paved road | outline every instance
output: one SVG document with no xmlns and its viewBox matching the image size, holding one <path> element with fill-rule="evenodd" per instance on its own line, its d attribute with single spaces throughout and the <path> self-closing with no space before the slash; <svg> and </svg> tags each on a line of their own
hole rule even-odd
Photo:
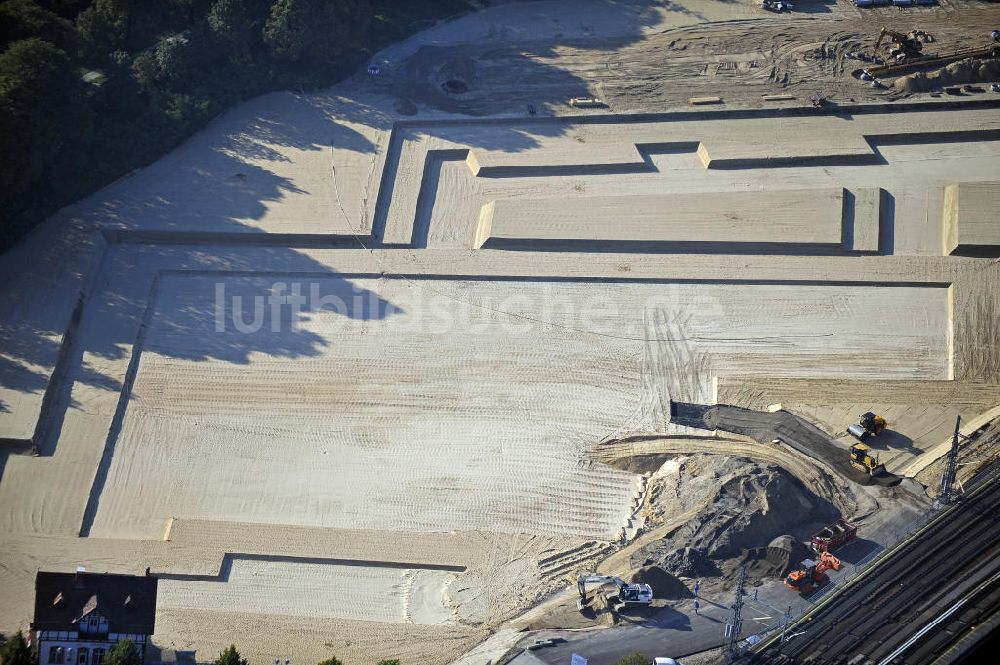
<svg viewBox="0 0 1000 665">
<path fill-rule="evenodd" d="M 663 608 L 643 617 L 642 623 L 620 625 L 613 628 L 585 632 L 575 631 L 540 631 L 532 635 L 532 639 L 563 638 L 566 642 L 521 655 L 511 661 L 509 665 L 535 665 L 540 662 L 550 665 L 568 665 L 574 652 L 588 658 L 588 665 L 611 665 L 625 655 L 637 651 L 649 657 L 664 656 L 677 657 L 717 647 L 725 643 L 724 627 L 730 611 L 727 606 L 702 600 L 699 614 L 694 614 L 693 601 L 687 600 L 670 607 Z M 767 620 L 756 622 L 751 619 L 762 614 L 755 609 L 744 609 L 744 634 L 760 630 L 768 624 Z"/>
</svg>

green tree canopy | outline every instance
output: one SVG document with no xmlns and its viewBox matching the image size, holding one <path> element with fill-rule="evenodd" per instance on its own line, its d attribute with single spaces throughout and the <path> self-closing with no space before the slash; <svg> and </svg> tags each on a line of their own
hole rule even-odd
<svg viewBox="0 0 1000 665">
<path fill-rule="evenodd" d="M 14 42 L 0 56 L 0 100 L 25 110 L 33 108 L 38 104 L 53 101 L 69 87 L 76 74 L 66 53 L 49 42 L 38 38 L 31 38 Z"/>
<path fill-rule="evenodd" d="M 130 0 L 97 0 L 77 17 L 76 23 L 78 31 L 92 57 L 97 57 L 109 54 L 116 49 L 124 45 L 128 33 L 131 5 Z"/>
<path fill-rule="evenodd" d="M 233 103 L 270 90 L 323 88 L 355 71 L 370 55 L 392 41 L 402 39 L 431 20 L 473 9 L 465 0 L 115 0 L 0 0 L 0 250 L 5 249 L 54 211 L 162 155 Z"/>
<path fill-rule="evenodd" d="M 0 649 L 0 665 L 34 665 L 34 659 L 31 652 L 20 629 L 13 637 L 6 641 Z"/>
<path fill-rule="evenodd" d="M 317 665 L 342 665 L 342 663 L 337 657 L 332 657 L 321 662 Z"/>
<path fill-rule="evenodd" d="M 37 38 L 13 42 L 0 56 L 0 121 L 3 127 L 0 150 L 5 160 L 4 168 L 0 169 L 0 203 L 6 206 L 8 197 L 14 200 L 42 178 L 46 170 L 55 162 L 67 145 L 64 136 L 68 122 L 70 127 L 81 121 L 81 110 L 76 105 L 75 93 L 79 90 L 81 82 L 70 59 L 65 52 L 48 42 Z"/>
<path fill-rule="evenodd" d="M 400 659 L 383 659 L 376 665 L 401 665 Z"/>
<path fill-rule="evenodd" d="M 76 31 L 72 23 L 29 0 L 4 0 L 0 5 L 0 48 L 14 41 L 35 37 L 45 40 L 68 52 L 75 53 L 78 47 Z"/>
<path fill-rule="evenodd" d="M 37 4 L 62 17 L 69 19 L 73 19 L 89 5 L 92 0 L 37 0 Z"/>
<path fill-rule="evenodd" d="M 638 652 L 634 652 L 617 661 L 614 665 L 649 665 L 650 659 Z"/>
<path fill-rule="evenodd" d="M 242 49 L 252 49 L 259 45 L 262 39 L 262 28 L 267 17 L 270 4 L 267 0 L 216 0 L 209 11 L 207 17 L 208 22 L 213 31 L 226 39 L 235 46 Z"/>
<path fill-rule="evenodd" d="M 120 641 L 108 652 L 103 661 L 103 665 L 143 665 L 135 644 L 131 639 L 125 639 Z"/>
<path fill-rule="evenodd" d="M 270 15 L 265 23 L 263 37 L 265 42 L 275 56 L 291 60 L 298 60 L 312 42 L 313 38 L 314 15 L 317 9 L 315 0 L 276 0 L 271 8 Z"/>
<path fill-rule="evenodd" d="M 227 649 L 225 649 L 215 661 L 215 665 L 248 665 L 248 661 L 242 658 L 234 645 L 230 645 Z"/>
<path fill-rule="evenodd" d="M 275 57 L 293 61 L 304 59 L 319 63 L 330 61 L 349 48 L 358 46 L 358 37 L 368 26 L 372 17 L 372 9 L 369 0 L 347 0 L 337 3 L 331 3 L 320 0 L 275 0 L 263 29 L 263 39 Z"/>
</svg>

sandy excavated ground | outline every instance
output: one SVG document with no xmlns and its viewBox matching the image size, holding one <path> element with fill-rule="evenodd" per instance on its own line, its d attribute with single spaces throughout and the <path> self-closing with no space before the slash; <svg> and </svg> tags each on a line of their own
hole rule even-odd
<svg viewBox="0 0 1000 665">
<path fill-rule="evenodd" d="M 861 13 L 846 2 L 806 4 L 803 14 L 774 16 L 744 2 L 692 0 L 663 6 L 598 2 L 505 4 L 435 28 L 379 54 L 383 77 L 358 76 L 320 95 L 275 93 L 239 106 L 162 160 L 61 212 L 0 262 L 0 632 L 29 622 L 36 569 L 161 573 L 156 644 L 210 657 L 233 641 L 255 662 L 285 655 L 306 663 L 336 654 L 350 664 L 397 656 L 409 663 L 480 665 L 517 639 L 505 626 L 581 569 L 628 573 L 627 539 L 644 546 L 692 516 L 670 515 L 644 528 L 644 459 L 697 454 L 730 455 L 779 466 L 845 515 L 877 521 L 893 494 L 864 490 L 803 452 L 670 423 L 673 402 L 722 403 L 763 410 L 776 404 L 814 422 L 847 448 L 846 427 L 868 408 L 885 414 L 893 431 L 877 444 L 889 470 L 932 484 L 957 414 L 973 429 L 995 418 L 1000 399 L 998 238 L 981 214 L 1000 203 L 1000 115 L 983 100 L 948 109 L 917 95 L 915 108 L 846 106 L 895 98 L 855 82 L 844 54 L 868 42 L 873 25 L 917 22 L 948 45 L 971 46 L 992 14 L 975 4 L 947 0 L 939 8 Z M 833 114 L 805 108 L 817 87 L 835 94 Z M 606 100 L 604 109 L 574 110 L 565 99 L 587 93 Z M 722 95 L 725 105 L 694 113 L 687 98 Z M 467 93 L 444 92 L 448 80 L 463 80 Z M 765 103 L 760 95 L 783 92 L 796 99 Z"/>
<path fill-rule="evenodd" d="M 178 334 L 162 322 L 209 298 L 216 282 L 194 276 L 162 282 L 132 394 L 90 532 L 92 536 L 142 538 L 160 537 L 168 517 L 399 530 L 491 530 L 514 533 L 564 534 L 609 540 L 626 517 L 636 478 L 601 467 L 581 468 L 576 463 L 591 444 L 617 434 L 654 431 L 657 424 L 644 401 L 645 343 L 633 341 L 658 328 L 696 340 L 680 358 L 667 342 L 650 349 L 663 366 L 685 366 L 692 356 L 711 358 L 698 394 L 678 398 L 709 398 L 711 372 L 760 373 L 781 362 L 788 373 L 811 372 L 816 357 L 835 358 L 836 375 L 851 376 L 878 362 L 888 362 L 893 376 L 942 376 L 945 365 L 944 353 L 917 355 L 914 348 L 943 351 L 946 324 L 943 289 L 936 300 L 917 289 L 853 289 L 837 287 L 770 287 L 768 308 L 759 306 L 761 286 L 610 285 L 601 292 L 608 302 L 622 303 L 612 321 L 586 315 L 591 285 L 536 282 L 519 286 L 519 300 L 507 315 L 478 311 L 453 298 L 435 302 L 441 321 L 413 321 L 426 311 L 424 281 L 351 280 L 402 312 L 380 320 L 343 318 L 334 312 L 312 314 L 298 332 L 332 341 L 303 368 L 301 359 L 254 353 L 246 366 L 215 360 L 184 360 L 208 355 L 202 344 L 231 345 L 210 317 Z M 502 303 L 508 283 L 432 283 L 428 289 L 449 288 L 470 301 Z M 857 336 L 851 317 L 837 317 L 825 300 L 842 298 L 845 311 L 883 309 L 871 323 L 892 337 Z M 579 312 L 553 331 L 512 318 L 542 320 L 545 307 L 563 298 Z M 678 319 L 673 328 L 650 326 L 642 317 L 654 303 Z M 896 344 L 897 320 L 915 320 L 907 349 Z M 244 481 L 245 493 L 217 480 L 221 469 Z M 274 348 L 288 347 L 289 331 L 274 335 Z M 791 321 L 774 315 L 792 308 L 799 312 Z M 586 334 L 588 329 L 613 331 L 614 337 Z M 741 353 L 742 340 L 753 340 L 754 350 Z M 444 328 L 449 317 L 470 324 Z M 325 293 L 339 288 L 320 281 Z M 738 325 L 739 339 L 729 336 Z"/>
<path fill-rule="evenodd" d="M 158 607 L 164 609 L 191 609 L 217 611 L 222 606 L 235 613 L 258 613 L 325 618 L 333 616 L 343 619 L 389 623 L 440 624 L 452 623 L 451 613 L 443 603 L 445 587 L 457 576 L 455 572 L 429 570 L 339 565 L 304 561 L 272 561 L 241 558 L 234 560 L 222 583 L 193 581 L 167 582 L 158 598 Z"/>
</svg>

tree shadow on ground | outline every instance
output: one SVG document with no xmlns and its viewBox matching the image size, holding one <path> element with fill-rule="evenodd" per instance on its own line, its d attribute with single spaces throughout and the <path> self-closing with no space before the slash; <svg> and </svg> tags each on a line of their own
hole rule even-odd
<svg viewBox="0 0 1000 665">
<path fill-rule="evenodd" d="M 43 394 L 57 386 L 60 394 L 47 395 L 44 402 L 58 414 L 45 424 L 50 442 L 57 439 L 64 410 L 72 405 L 71 390 L 76 382 L 110 391 L 122 390 L 122 377 L 107 374 L 84 358 L 121 359 L 132 349 L 151 291 L 140 288 L 119 289 L 116 280 L 141 282 L 146 260 L 130 243 L 160 243 L 158 259 L 180 258 L 177 269 L 209 271 L 331 274 L 331 270 L 294 247 L 297 242 L 330 241 L 323 213 L 306 224 L 307 234 L 290 234 L 279 247 L 257 222 L 267 216 L 273 204 L 293 196 L 307 198 L 316 194 L 310 187 L 330 177 L 324 162 L 317 162 L 318 173 L 294 180 L 277 174 L 271 165 L 296 160 L 295 150 L 307 155 L 334 149 L 374 155 L 379 148 L 352 123 L 386 130 L 402 117 L 375 105 L 346 98 L 386 94 L 443 111 L 474 116 L 517 109 L 525 121 L 500 123 L 487 133 L 475 128 L 460 135 L 470 148 L 516 151 L 539 147 L 541 138 L 566 133 L 569 122 L 530 118 L 525 105 L 544 95 L 549 102 L 562 104 L 570 97 L 590 94 L 586 80 L 557 66 L 560 46 L 612 50 L 643 39 L 643 29 L 656 24 L 663 8 L 679 9 L 670 3 L 624 4 L 610 0 L 598 0 L 551 17 L 551 36 L 529 24 L 499 26 L 489 45 L 484 41 L 444 48 L 432 43 L 392 67 L 376 82 L 360 76 L 322 94 L 273 93 L 236 107 L 171 154 L 61 212 L 0 260 L 0 279 L 9 284 L 64 282 L 69 285 L 57 294 L 65 300 L 47 304 L 58 314 L 38 313 L 47 305 L 35 301 L 7 307 L 0 328 L 0 386 L 26 394 Z M 319 354 L 328 341 L 302 331 L 279 337 L 266 333 L 216 340 L 196 352 L 173 351 L 181 358 L 246 363 L 254 353 L 307 358 Z M 195 337 L 208 317 L 207 304 L 175 304 L 169 311 L 156 312 L 153 321 L 161 334 Z M 468 93 L 446 93 L 438 78 L 468 74 Z M 594 38 L 592 24 L 614 20 L 619 38 Z M 61 355 L 65 380 L 49 381 L 49 369 Z M 61 342 L 72 318 L 82 323 L 65 350 Z M 235 245 L 208 247 L 206 243 L 226 241 L 258 246 L 243 256 Z M 363 316 L 390 316 L 395 307 L 384 301 Z M 449 125 L 429 123 L 420 128 L 429 134 L 450 132 Z M 90 286 L 84 307 L 74 309 L 79 290 Z M 103 266 L 93 258 L 104 254 Z"/>
<path fill-rule="evenodd" d="M 330 341 L 293 323 L 293 302 L 274 307 L 272 296 L 292 295 L 293 281 L 299 282 L 300 295 L 306 298 L 295 317 L 302 322 L 324 310 L 349 318 L 381 319 L 397 314 L 398 308 L 293 246 L 304 238 L 271 238 L 252 222 L 267 215 L 269 205 L 303 189 L 267 168 L 268 150 L 291 147 L 306 151 L 330 149 L 326 139 L 311 140 L 301 125 L 267 121 L 242 125 L 253 129 L 228 134 L 220 141 L 209 131 L 192 139 L 190 149 L 170 155 L 125 182 L 108 187 L 92 200 L 60 213 L 57 228 L 45 228 L 4 257 L 3 272 L 10 274 L 9 283 L 48 279 L 49 264 L 75 263 L 74 280 L 62 280 L 75 289 L 90 285 L 83 306 L 72 309 L 76 294 L 68 294 L 62 326 L 33 326 L 31 310 L 44 308 L 44 303 L 24 303 L 24 316 L 0 322 L 0 385 L 18 392 L 45 395 L 35 439 L 42 455 L 54 452 L 67 407 L 80 406 L 71 399 L 73 385 L 79 383 L 109 391 L 123 391 L 123 376 L 105 373 L 95 361 L 125 359 L 149 325 L 158 340 L 184 340 L 158 345 L 156 351 L 180 359 L 248 364 L 254 353 L 293 358 L 318 356 Z M 216 296 L 211 288 L 192 293 L 169 286 L 186 277 L 168 274 L 157 280 L 157 273 L 175 270 L 203 272 L 205 281 L 235 279 L 245 303 L 244 320 L 253 323 L 252 303 L 263 302 L 260 325 L 242 334 L 216 332 Z M 347 141 L 360 149 L 366 140 L 361 134 L 347 132 Z M 45 369 L 58 361 L 57 380 L 50 382 Z M 318 302 L 310 302 L 310 286 L 316 283 Z M 150 298 L 165 298 L 147 313 Z M 286 282 L 285 293 L 275 293 L 273 286 Z M 70 344 L 64 346 L 61 339 L 68 328 Z M 185 157 L 192 151 L 200 157 L 196 162 Z M 255 280 L 246 276 L 264 272 L 266 276 Z M 41 315 L 50 323 L 60 318 Z"/>
<path fill-rule="evenodd" d="M 396 119 L 418 124 L 421 133 L 449 139 L 458 135 L 467 148 L 517 152 L 541 146 L 541 139 L 567 134 L 574 119 L 552 119 L 550 109 L 565 106 L 571 98 L 599 94 L 586 79 L 560 65 L 564 49 L 604 52 L 613 61 L 618 50 L 645 38 L 644 31 L 661 23 L 665 11 L 707 20 L 676 2 L 616 2 L 612 0 L 593 0 L 574 3 L 573 12 L 551 8 L 551 3 L 496 8 L 486 15 L 473 14 L 419 36 L 407 44 L 388 48 L 373 59 L 382 71 L 376 76 L 359 73 L 340 87 L 344 90 L 358 90 L 357 100 L 371 93 L 393 99 L 394 113 L 361 102 L 351 103 L 339 98 L 320 103 L 330 116 L 388 129 Z M 463 132 L 442 121 L 441 113 L 462 115 L 470 119 L 501 115 L 505 121 Z M 603 34 L 614 34 L 609 37 L 594 32 L 597 25 Z M 724 5 L 733 0 L 717 0 Z"/>
</svg>

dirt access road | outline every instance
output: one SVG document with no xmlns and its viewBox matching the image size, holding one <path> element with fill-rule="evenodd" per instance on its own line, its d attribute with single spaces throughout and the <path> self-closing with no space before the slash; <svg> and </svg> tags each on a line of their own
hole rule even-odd
<svg viewBox="0 0 1000 665">
<path fill-rule="evenodd" d="M 782 105 L 802 106 L 817 91 L 827 94 L 833 103 L 888 101 L 908 96 L 901 92 L 874 89 L 850 75 L 865 63 L 845 56 L 861 51 L 870 54 L 881 26 L 905 32 L 919 27 L 935 37 L 927 52 L 944 52 L 986 45 L 998 19 L 998 10 L 983 3 L 947 3 L 935 9 L 901 12 L 894 8 L 861 11 L 844 1 L 822 7 L 829 13 L 820 13 L 816 3 L 799 3 L 804 11 L 775 15 L 758 9 L 760 16 L 665 29 L 638 40 L 632 37 L 550 40 L 512 39 L 509 45 L 474 43 L 449 47 L 425 46 L 383 82 L 386 90 L 398 95 L 401 103 L 414 102 L 449 112 L 478 116 L 502 113 L 526 113 L 529 104 L 539 113 L 561 114 L 570 110 L 565 101 L 574 96 L 594 95 L 608 104 L 600 112 L 656 111 L 688 106 L 689 97 L 720 96 L 726 104 L 742 108 Z M 790 102 L 765 102 L 760 96 L 779 93 L 797 96 Z"/>
<path fill-rule="evenodd" d="M 678 403 L 673 403 L 673 422 L 706 430 L 720 430 L 748 436 L 762 443 L 777 439 L 791 446 L 800 452 L 823 462 L 843 476 L 861 485 L 876 484 L 886 486 L 897 484 L 902 480 L 893 474 L 887 474 L 875 478 L 859 472 L 849 464 L 846 453 L 830 436 L 814 425 L 791 413 L 784 411 L 768 413 L 723 404 L 712 406 Z"/>
</svg>

